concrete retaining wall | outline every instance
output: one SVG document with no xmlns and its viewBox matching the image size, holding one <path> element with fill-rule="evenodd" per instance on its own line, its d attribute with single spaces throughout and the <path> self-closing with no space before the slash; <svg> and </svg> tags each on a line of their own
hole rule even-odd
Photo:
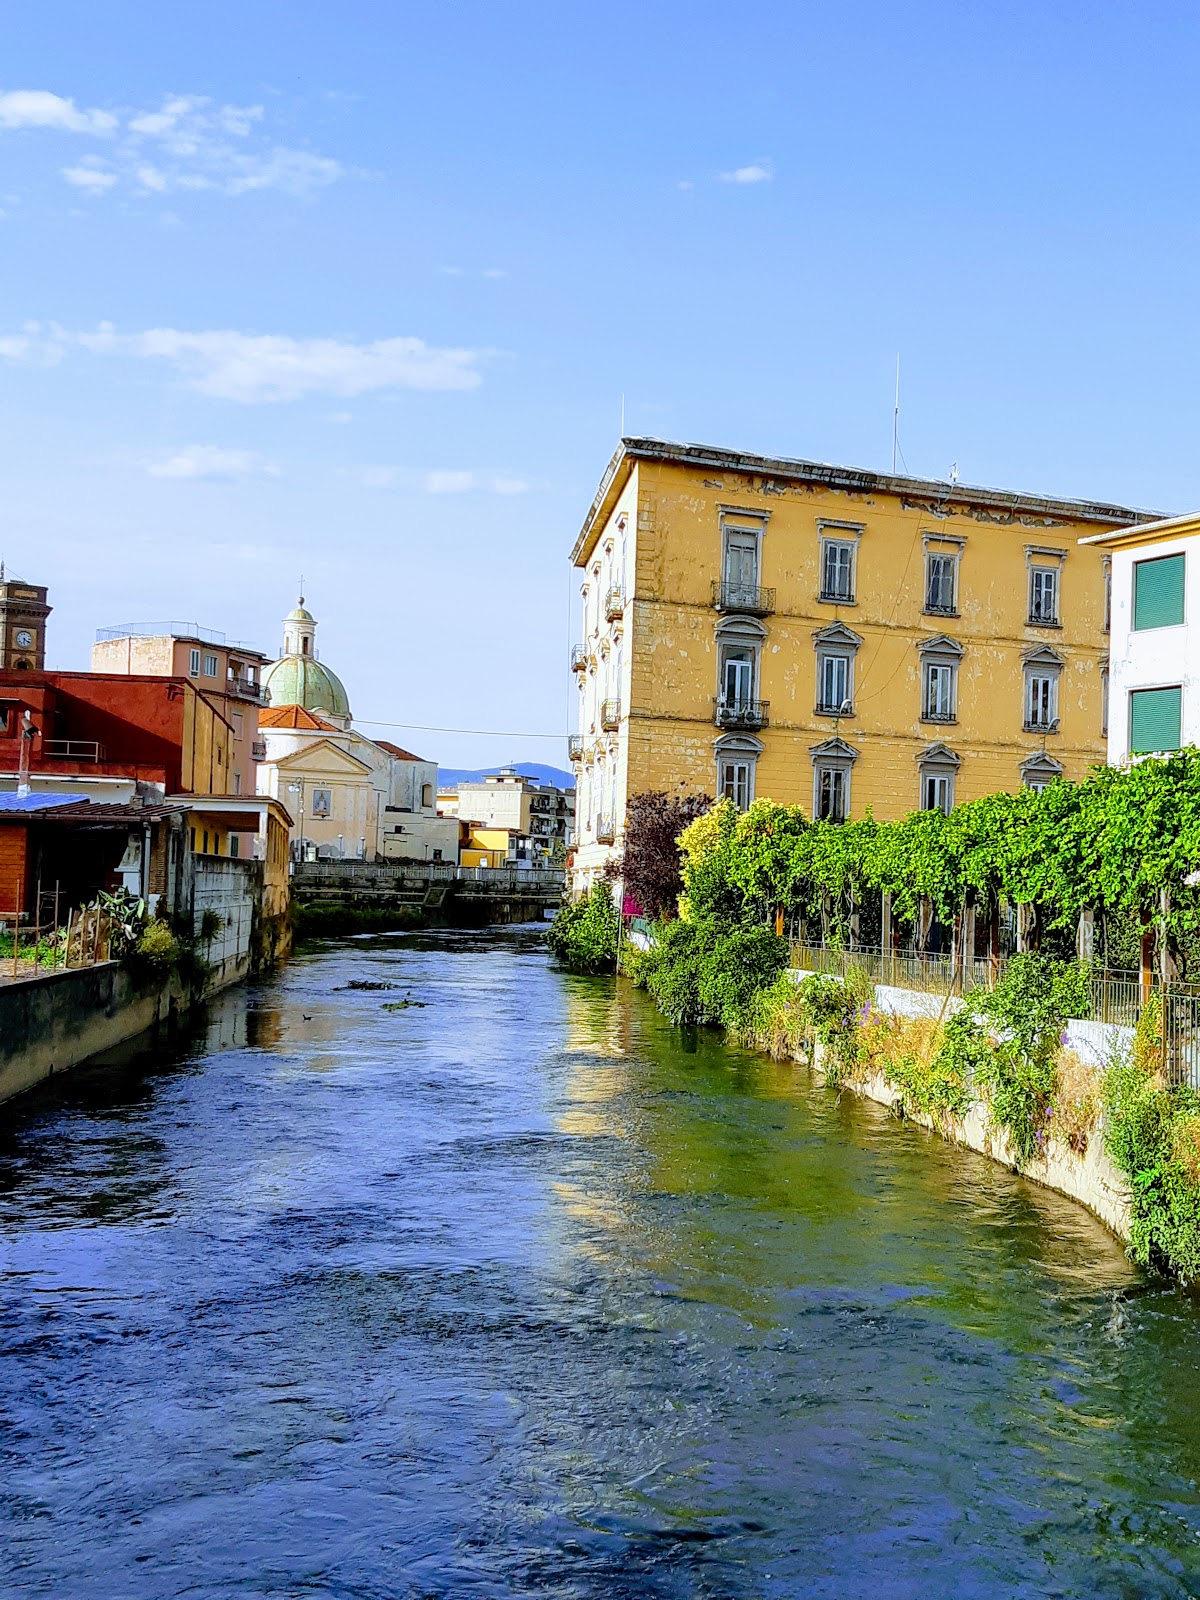
<svg viewBox="0 0 1200 1600">
<path fill-rule="evenodd" d="M 173 980 L 147 988 L 137 988 L 126 969 L 111 961 L 94 967 L 58 971 L 0 986 L 0 1101 L 6 1100 L 100 1052 L 131 1039 L 186 1009 L 186 999 Z"/>
</svg>

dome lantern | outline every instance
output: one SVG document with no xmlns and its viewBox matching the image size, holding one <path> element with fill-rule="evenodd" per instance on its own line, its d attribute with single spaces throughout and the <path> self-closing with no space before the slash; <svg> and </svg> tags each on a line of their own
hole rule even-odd
<svg viewBox="0 0 1200 1600">
<path fill-rule="evenodd" d="M 346 691 L 337 675 L 317 659 L 315 644 L 316 620 L 306 608 L 301 594 L 296 607 L 284 618 L 284 638 L 282 654 L 264 673 L 262 681 L 267 702 L 273 707 L 296 705 L 327 718 L 343 729 L 350 726 L 351 712 Z"/>
</svg>

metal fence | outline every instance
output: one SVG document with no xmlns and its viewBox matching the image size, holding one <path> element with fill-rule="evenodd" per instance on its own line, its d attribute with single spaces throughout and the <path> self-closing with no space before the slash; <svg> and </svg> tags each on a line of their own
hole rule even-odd
<svg viewBox="0 0 1200 1600">
<path fill-rule="evenodd" d="M 0 984 L 34 978 L 56 970 L 94 966 L 109 960 L 111 952 L 111 919 L 96 908 L 68 911 L 65 924 L 60 926 L 53 915 L 44 916 L 41 910 L 31 918 L 25 914 L 0 914 Z"/>
<path fill-rule="evenodd" d="M 340 860 L 317 860 L 294 864 L 292 871 L 292 884 L 319 883 L 331 886 L 362 884 L 386 886 L 403 882 L 433 884 L 442 883 L 484 884 L 502 890 L 522 889 L 545 890 L 561 889 L 566 878 L 563 868 L 487 867 L 461 867 L 453 863 L 415 862 L 380 863 Z"/>
</svg>

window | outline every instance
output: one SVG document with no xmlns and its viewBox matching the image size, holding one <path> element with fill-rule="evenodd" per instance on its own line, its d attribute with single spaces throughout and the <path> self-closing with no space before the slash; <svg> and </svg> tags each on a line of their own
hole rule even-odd
<svg viewBox="0 0 1200 1600">
<path fill-rule="evenodd" d="M 1103 629 L 1106 633 L 1111 631 L 1112 574 L 1111 567 L 1111 557 L 1105 556 L 1104 561 L 1104 616 Z"/>
<path fill-rule="evenodd" d="M 432 851 L 432 860 L 435 862 L 441 862 L 443 859 L 443 852 L 442 848 L 434 848 Z"/>
<path fill-rule="evenodd" d="M 836 714 L 849 714 L 852 705 L 851 684 L 852 656 L 832 653 L 823 655 L 820 659 L 821 668 L 819 710 Z"/>
<path fill-rule="evenodd" d="M 201 652 L 197 649 L 190 650 L 189 669 L 189 675 L 195 677 L 200 675 L 201 663 Z"/>
<path fill-rule="evenodd" d="M 1030 730 L 1053 731 L 1057 726 L 1057 675 L 1041 672 L 1031 672 L 1027 679 L 1026 728 Z"/>
<path fill-rule="evenodd" d="M 212 677 L 216 677 L 218 670 L 218 659 L 215 653 L 205 653 L 203 659 L 203 672 L 205 676 Z"/>
<path fill-rule="evenodd" d="M 953 554 L 926 552 L 926 581 L 925 612 L 943 615 L 955 615 L 957 611 L 956 582 L 957 559 Z"/>
<path fill-rule="evenodd" d="M 233 787 L 232 791 L 234 795 L 241 795 L 241 773 L 236 771 L 231 774 Z"/>
<path fill-rule="evenodd" d="M 1129 697 L 1129 748 L 1131 754 L 1172 751 L 1179 749 L 1181 744 L 1182 688 L 1178 686 L 1132 691 Z"/>
<path fill-rule="evenodd" d="M 209 834 L 207 830 L 203 830 L 203 836 L 202 853 L 209 854 Z"/>
<path fill-rule="evenodd" d="M 953 776 L 948 773 L 925 772 L 922 776 L 921 808 L 925 810 L 939 810 L 947 815 L 953 807 Z"/>
<path fill-rule="evenodd" d="M 851 540 L 824 538 L 822 545 L 822 565 L 820 599 L 840 603 L 854 603 L 854 574 L 856 543 Z"/>
<path fill-rule="evenodd" d="M 754 593 L 758 584 L 758 536 L 755 532 L 726 529 L 725 538 L 725 554 L 724 581 L 728 591 Z"/>
<path fill-rule="evenodd" d="M 1184 594 L 1185 558 L 1183 554 L 1135 562 L 1133 569 L 1133 630 L 1143 630 L 1179 625 L 1184 622 Z"/>
<path fill-rule="evenodd" d="M 751 802 L 753 764 L 747 760 L 725 759 L 720 762 L 719 785 L 720 798 L 731 800 L 740 811 L 747 810 Z"/>
<path fill-rule="evenodd" d="M 422 791 L 421 804 L 423 808 L 431 808 L 434 804 L 434 796 L 433 785 L 429 784 L 423 784 Z"/>
<path fill-rule="evenodd" d="M 1110 677 L 1109 668 L 1106 666 L 1101 669 L 1101 728 L 1102 735 L 1107 736 L 1109 729 L 1109 685 Z"/>
<path fill-rule="evenodd" d="M 331 815 L 331 790 L 322 788 L 312 790 L 311 814 L 312 818 L 321 818 L 328 819 Z"/>
<path fill-rule="evenodd" d="M 1030 566 L 1030 597 L 1029 620 L 1032 625 L 1059 625 L 1059 569 L 1055 567 Z"/>
<path fill-rule="evenodd" d="M 947 663 L 927 662 L 925 666 L 925 680 L 922 717 L 925 721 L 952 722 L 956 720 L 956 667 Z"/>
<path fill-rule="evenodd" d="M 239 841 L 237 834 L 230 834 L 230 846 L 229 853 L 231 857 L 237 858 L 240 852 Z"/>
<path fill-rule="evenodd" d="M 846 820 L 848 812 L 848 772 L 840 767 L 822 765 L 816 768 L 816 791 L 815 814 L 818 819 L 841 823 Z"/>
<path fill-rule="evenodd" d="M 721 696 L 723 704 L 727 709 L 738 709 L 746 707 L 753 699 L 754 661 L 754 650 L 747 646 L 727 646 L 724 652 L 721 685 Z"/>
</svg>

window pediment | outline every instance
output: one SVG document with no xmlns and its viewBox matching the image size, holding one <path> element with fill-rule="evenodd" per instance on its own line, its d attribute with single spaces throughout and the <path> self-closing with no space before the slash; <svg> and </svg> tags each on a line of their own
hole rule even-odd
<svg viewBox="0 0 1200 1600">
<path fill-rule="evenodd" d="M 836 621 L 814 632 L 813 637 L 814 644 L 819 648 L 839 648 L 857 651 L 863 641 L 854 631 L 839 621 Z"/>
<path fill-rule="evenodd" d="M 964 648 L 960 642 L 947 635 L 937 635 L 918 641 L 917 647 L 922 659 L 940 659 L 959 662 L 964 654 Z"/>
<path fill-rule="evenodd" d="M 1040 668 L 1060 671 L 1065 664 L 1064 658 L 1058 652 L 1048 645 L 1043 645 L 1025 652 L 1022 657 L 1023 665 L 1027 668 Z"/>
<path fill-rule="evenodd" d="M 942 741 L 934 741 L 918 754 L 916 758 L 920 766 L 951 768 L 956 769 L 961 766 L 961 757 Z"/>
<path fill-rule="evenodd" d="M 840 738 L 832 738 L 810 747 L 810 755 L 814 763 L 837 761 L 852 763 L 858 759 L 859 753 L 857 749 Z"/>
<path fill-rule="evenodd" d="M 1039 751 L 1030 755 L 1021 762 L 1020 770 L 1025 780 L 1040 780 L 1048 782 L 1063 775 L 1064 769 L 1062 764 L 1044 752 Z"/>
<path fill-rule="evenodd" d="M 760 756 L 764 748 L 763 742 L 749 734 L 740 733 L 723 735 L 714 741 L 714 750 L 717 756 L 740 756 L 748 758 Z"/>
<path fill-rule="evenodd" d="M 745 615 L 731 615 L 723 618 L 716 626 L 715 633 L 718 640 L 734 639 L 760 641 L 766 639 L 768 631 L 765 625 L 756 618 Z"/>
</svg>

